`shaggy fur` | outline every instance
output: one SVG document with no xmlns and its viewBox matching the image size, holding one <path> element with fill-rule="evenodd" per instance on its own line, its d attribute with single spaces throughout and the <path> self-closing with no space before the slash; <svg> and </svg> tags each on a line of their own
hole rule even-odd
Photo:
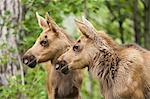
<svg viewBox="0 0 150 99">
<path fill-rule="evenodd" d="M 64 61 L 68 64 L 65 65 L 68 71 L 69 70 L 81 69 L 87 67 L 88 67 L 90 72 L 92 72 L 99 80 L 102 94 L 105 99 L 150 99 L 150 64 L 149 59 L 150 61 L 150 51 L 148 51 L 135 44 L 125 45 L 119 46 L 121 45 L 116 44 L 106 33 L 99 31 L 99 32 L 95 30 L 91 23 L 85 19 L 82 19 L 85 21 L 81 22 L 82 21 L 76 21 L 77 25 L 82 33 L 84 35 L 80 37 L 80 38 L 67 52 L 60 56 L 58 60 L 60 61 Z"/>
</svg>

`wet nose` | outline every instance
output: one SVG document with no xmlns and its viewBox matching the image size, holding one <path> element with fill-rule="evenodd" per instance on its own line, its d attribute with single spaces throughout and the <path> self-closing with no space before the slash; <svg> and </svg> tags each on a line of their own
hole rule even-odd
<svg viewBox="0 0 150 99">
<path fill-rule="evenodd" d="M 58 61 L 60 60 L 57 61 L 55 66 L 56 70 L 62 69 L 63 67 L 67 65 L 67 62 L 64 60 Z"/>
<path fill-rule="evenodd" d="M 24 55 L 22 59 L 22 62 L 26 65 L 32 68 L 35 67 L 36 63 L 36 57 L 33 55 Z"/>
<path fill-rule="evenodd" d="M 68 65 L 66 66 L 64 66 L 61 70 L 62 73 L 64 74 L 68 74 L 69 72 L 69 70 Z"/>
<path fill-rule="evenodd" d="M 62 61 L 57 61 L 56 65 L 55 66 L 56 70 L 60 70 L 63 74 L 68 74 L 69 72 L 68 65 L 66 61 L 64 60 L 60 60 Z"/>
</svg>

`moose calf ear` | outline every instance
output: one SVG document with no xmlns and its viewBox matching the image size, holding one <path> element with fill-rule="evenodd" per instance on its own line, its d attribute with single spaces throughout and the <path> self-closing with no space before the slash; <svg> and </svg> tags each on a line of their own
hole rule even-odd
<svg viewBox="0 0 150 99">
<path fill-rule="evenodd" d="M 78 28 L 79 28 L 83 35 L 87 37 L 88 39 L 89 37 L 89 33 L 86 33 L 90 31 L 88 31 L 88 27 L 82 22 L 76 19 L 75 18 L 75 22 Z"/>
<path fill-rule="evenodd" d="M 46 20 L 37 13 L 39 12 L 36 12 L 36 16 L 38 21 L 39 26 L 44 30 L 44 29 L 48 28 L 48 25 Z"/>
<path fill-rule="evenodd" d="M 46 13 L 45 18 L 48 24 L 50 29 L 55 33 L 58 35 L 59 27 L 54 20 L 50 17 L 48 13 Z"/>
<path fill-rule="evenodd" d="M 83 15 L 82 18 L 82 22 L 88 26 L 89 28 L 94 29 L 95 29 L 91 22 L 89 22 Z"/>
<path fill-rule="evenodd" d="M 77 20 L 75 20 L 76 23 L 78 28 L 79 28 L 83 35 L 87 37 L 88 38 L 93 39 L 91 40 L 95 41 L 95 39 L 100 39 L 100 38 L 97 34 L 97 32 L 93 26 L 88 20 L 84 19 L 82 19 L 82 22 Z"/>
</svg>

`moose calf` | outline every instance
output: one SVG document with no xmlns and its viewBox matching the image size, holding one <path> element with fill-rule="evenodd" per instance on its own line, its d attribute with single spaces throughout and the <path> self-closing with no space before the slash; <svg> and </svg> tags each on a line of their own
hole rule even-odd
<svg viewBox="0 0 150 99">
<path fill-rule="evenodd" d="M 56 65 L 57 67 L 61 66 L 60 71 L 65 72 L 71 70 L 81 69 L 87 67 L 89 68 L 89 71 L 93 73 L 99 80 L 102 94 L 105 99 L 150 99 L 150 52 L 136 45 L 128 46 L 124 46 L 124 47 L 117 44 L 105 33 L 100 31 L 97 31 L 89 21 L 83 18 L 82 22 L 76 20 L 77 27 L 79 28 L 83 35 L 77 41 L 69 50 L 58 58 L 58 61 Z"/>
<path fill-rule="evenodd" d="M 47 69 L 47 79 L 48 95 L 49 99 L 80 99 L 80 95 L 79 95 L 82 82 L 82 71 L 80 70 L 73 70 L 67 74 L 65 75 L 58 70 L 57 71 L 53 65 L 56 61 L 58 57 L 66 51 L 69 46 L 73 43 L 70 39 L 57 25 L 52 19 L 49 15 L 46 15 L 46 19 L 45 19 L 42 17 L 37 13 L 36 13 L 39 25 L 43 30 L 43 31 L 38 38 L 33 46 L 24 54 L 23 59 L 23 63 L 27 65 L 32 68 L 34 68 L 35 67 L 37 63 L 47 62 L 46 71 Z"/>
</svg>

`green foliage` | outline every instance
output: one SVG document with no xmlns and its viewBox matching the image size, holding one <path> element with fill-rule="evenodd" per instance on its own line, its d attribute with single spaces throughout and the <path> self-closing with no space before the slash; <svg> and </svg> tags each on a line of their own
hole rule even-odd
<svg viewBox="0 0 150 99">
<path fill-rule="evenodd" d="M 10 84 L 7 86 L 1 86 L 0 89 L 1 92 L 0 97 L 2 99 L 17 99 L 21 97 L 25 97 L 27 99 L 45 99 L 47 98 L 46 85 L 46 73 L 43 66 L 38 66 L 34 69 L 27 69 L 25 76 L 25 85 L 22 85 L 21 82 L 21 78 L 18 74 L 18 76 L 12 76 L 10 79 Z"/>
<path fill-rule="evenodd" d="M 134 42 L 133 23 L 132 14 L 133 16 L 132 9 L 132 0 L 131 1 L 123 0 L 87 0 L 87 9 L 84 8 L 84 0 L 20 0 L 22 1 L 22 5 L 24 9 L 23 13 L 24 17 L 23 21 L 18 25 L 21 25 L 22 29 L 25 33 L 25 35 L 21 40 L 19 44 L 19 50 L 20 52 L 24 52 L 33 45 L 37 38 L 40 34 L 42 30 L 39 28 L 35 14 L 35 12 L 37 12 L 44 17 L 45 13 L 48 12 L 52 18 L 56 21 L 57 24 L 63 27 L 62 23 L 65 18 L 71 15 L 73 15 L 79 18 L 83 15 L 84 15 L 84 10 L 87 10 L 89 19 L 94 25 L 98 30 L 104 30 L 108 32 L 113 38 L 115 40 L 119 43 L 121 44 L 119 28 L 119 24 L 118 23 L 120 20 L 123 21 L 124 35 L 125 43 L 132 42 Z M 0 87 L 0 99 L 16 99 L 19 97 L 25 97 L 28 99 L 46 99 L 47 97 L 46 80 L 46 71 L 44 70 L 45 66 L 38 65 L 36 68 L 32 69 L 27 68 L 27 70 L 24 79 L 25 77 L 25 85 L 20 84 L 22 81 L 20 76 L 14 76 L 10 79 L 10 83 L 8 86 L 4 86 Z M 85 70 L 84 77 L 81 93 L 82 97 L 82 99 L 102 99 L 102 96 L 100 94 L 100 90 L 98 81 L 94 79 L 89 78 L 88 72 L 86 71 Z M 7 16 L 0 16 L 0 20 L 6 20 L 5 25 L 9 27 L 10 28 L 15 28 L 17 31 L 17 27 L 13 26 L 10 22 L 9 20 L 10 12 L 6 10 L 5 15 Z M 0 65 L 6 64 L 7 62 L 7 58 L 8 58 L 7 54 L 3 54 L 0 58 Z M 78 33 L 76 33 L 72 34 L 75 39 L 76 37 L 76 39 L 80 36 L 80 32 L 74 31 Z M 0 45 L 0 49 L 4 48 L 8 48 L 8 44 L 4 43 Z M 143 6 L 140 2 L 141 17 L 142 16 L 142 12 Z M 15 53 L 15 50 L 13 48 L 9 48 L 11 53 Z M 112 11 L 109 10 L 111 9 Z"/>
<path fill-rule="evenodd" d="M 46 86 L 46 73 L 44 68 L 46 67 L 44 66 L 45 67 L 40 66 L 38 66 L 34 69 L 28 69 L 28 70 L 25 76 L 26 95 L 27 99 L 38 99 L 36 98 L 41 99 L 46 99 L 47 96 L 46 89 L 47 91 Z"/>
<path fill-rule="evenodd" d="M 84 77 L 82 85 L 82 90 L 81 88 L 82 94 L 82 99 L 103 99 L 100 93 L 100 87 L 97 79 L 93 78 L 92 79 L 87 71 L 87 69 L 85 69 L 84 72 Z"/>
</svg>

